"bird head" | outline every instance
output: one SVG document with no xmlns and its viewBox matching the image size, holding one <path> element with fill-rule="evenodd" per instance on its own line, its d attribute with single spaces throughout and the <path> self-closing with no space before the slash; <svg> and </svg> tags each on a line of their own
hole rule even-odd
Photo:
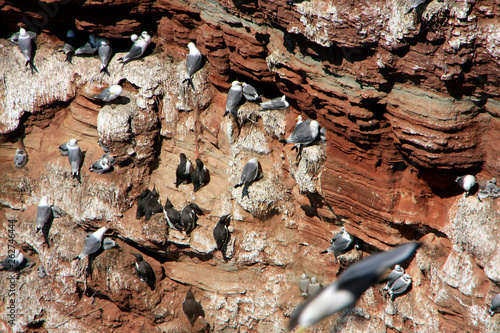
<svg viewBox="0 0 500 333">
<path fill-rule="evenodd" d="M 141 254 L 137 253 L 130 253 L 136 258 L 137 262 L 143 261 L 143 256 Z"/>
<path fill-rule="evenodd" d="M 21 27 L 19 31 L 19 36 L 22 37 L 26 37 L 28 35 L 25 29 Z"/>
<path fill-rule="evenodd" d="M 75 145 L 76 147 L 77 141 L 76 139 L 72 139 L 68 142 L 69 146 L 70 146 L 74 147 Z"/>
<path fill-rule="evenodd" d="M 120 95 L 122 91 L 122 87 L 119 85 L 113 85 L 109 87 L 109 91 L 111 95 L 115 96 L 119 96 Z"/>
<path fill-rule="evenodd" d="M 138 40 L 138 35 L 136 34 L 132 34 L 130 38 L 132 42 L 134 42 Z"/>
<path fill-rule="evenodd" d="M 48 199 L 50 198 L 47 196 L 42 196 L 41 200 L 40 201 L 40 205 L 45 206 L 49 206 Z"/>
</svg>

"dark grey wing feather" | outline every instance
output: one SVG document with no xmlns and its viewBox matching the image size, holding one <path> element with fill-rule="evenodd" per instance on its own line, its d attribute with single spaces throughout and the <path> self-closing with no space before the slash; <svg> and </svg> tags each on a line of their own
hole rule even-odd
<svg viewBox="0 0 500 333">
<path fill-rule="evenodd" d="M 202 57 L 201 55 L 188 55 L 186 61 L 186 65 L 187 75 L 190 77 L 200 68 Z"/>
</svg>

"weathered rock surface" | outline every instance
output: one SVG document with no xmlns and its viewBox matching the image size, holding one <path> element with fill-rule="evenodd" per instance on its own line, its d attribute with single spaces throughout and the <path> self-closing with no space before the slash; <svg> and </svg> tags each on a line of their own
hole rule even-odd
<svg viewBox="0 0 500 333">
<path fill-rule="evenodd" d="M 314 327 L 315 331 L 370 332 L 500 332 L 500 321 L 487 313 L 490 301 L 500 289 L 498 228 L 500 203 L 489 197 L 481 203 L 473 194 L 465 199 L 454 181 L 457 175 L 473 173 L 479 181 L 500 176 L 500 102 L 498 95 L 500 76 L 500 8 L 492 1 L 431 1 L 408 14 L 409 2 L 399 0 L 330 2 L 320 1 L 192 1 L 154 0 L 25 2 L 0 0 L 0 33 L 4 38 L 22 22 L 38 33 L 35 63 L 40 73 L 30 74 L 18 47 L 0 39 L 0 196 L 3 245 L 8 243 L 8 226 L 13 224 L 15 242 L 33 265 L 15 275 L 16 325 L 0 317 L 1 331 L 100 332 L 185 332 L 209 330 L 216 332 L 284 332 L 288 317 L 302 300 L 297 284 L 303 272 L 316 276 L 323 286 L 333 281 L 344 264 L 411 239 L 425 242 L 413 260 L 404 267 L 414 280 L 410 291 L 393 300 L 384 298 L 378 285 L 368 290 L 355 307 L 337 314 Z M 191 236 L 168 229 L 163 213 L 147 221 L 135 219 L 136 199 L 141 191 L 156 185 L 163 205 L 168 197 L 178 210 L 193 201 L 205 210 Z M 68 27 L 112 38 L 115 51 L 107 76 L 99 75 L 99 58 L 73 58 L 73 65 L 63 62 L 65 56 L 57 51 Z M 292 106 L 284 111 L 260 112 L 258 105 L 248 102 L 240 107 L 236 118 L 223 117 L 227 91 L 233 79 L 252 83 L 266 99 L 286 95 Z M 327 143 L 305 148 L 301 159 L 277 141 L 292 132 L 297 114 L 317 120 L 327 129 Z M 175 188 L 175 172 L 181 151 L 193 162 L 199 156 L 210 171 L 210 183 L 194 194 L 190 184 Z M 88 260 L 72 261 L 84 246 L 85 234 L 105 225 L 119 246 L 99 253 L 87 270 Z M 36 206 L 43 194 L 66 213 L 52 222 L 48 246 L 35 231 Z M 339 265 L 330 256 L 321 254 L 341 225 L 363 242 L 360 249 L 339 257 Z M 121 66 L 116 60 L 131 46 L 127 36 L 144 30 L 152 32 L 153 42 L 144 58 Z M 262 165 L 264 177 L 250 186 L 249 196 L 241 199 L 241 188 L 233 188 L 246 161 L 256 156 Z M 74 137 L 84 152 L 81 183 L 71 177 L 69 162 L 56 147 Z M 194 41 L 207 60 L 201 70 L 194 75 L 192 88 L 183 83 L 188 41 Z M 232 212 L 231 235 L 225 259 L 215 248 L 212 231 L 219 217 Z M 156 273 L 157 283 L 154 292 L 136 276 L 132 252 L 141 251 Z M 189 285 L 206 313 L 192 328 L 181 308 Z M 109 146 L 116 163 L 113 172 L 101 175 L 89 172 L 89 166 L 103 154 L 97 140 Z M 117 82 L 123 86 L 123 97 L 115 103 L 98 104 L 90 98 L 101 89 Z M 7 309 L 11 273 L 0 272 L 0 307 Z M 29 160 L 25 167 L 17 170 L 12 162 L 16 147 L 27 149 Z M 42 266 L 47 276 L 38 277 Z"/>
</svg>

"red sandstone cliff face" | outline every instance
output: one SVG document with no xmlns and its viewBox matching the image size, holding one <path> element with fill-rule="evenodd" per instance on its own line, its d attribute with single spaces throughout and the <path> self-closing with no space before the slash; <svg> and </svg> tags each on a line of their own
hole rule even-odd
<svg viewBox="0 0 500 333">
<path fill-rule="evenodd" d="M 369 332 L 499 332 L 497 317 L 489 318 L 487 308 L 499 284 L 498 202 L 463 196 L 454 182 L 455 176 L 472 172 L 480 181 L 498 175 L 500 166 L 498 83 L 499 79 L 500 9 L 492 1 L 432 1 L 409 15 L 407 1 L 363 2 L 298 1 L 293 6 L 283 1 L 49 1 L 29 4 L 0 0 L 3 33 L 17 30 L 19 21 L 40 29 L 35 60 L 40 74 L 30 75 L 17 48 L 5 40 L 0 41 L 0 130 L 4 136 L 0 147 L 2 224 L 15 220 L 15 240 L 35 265 L 17 276 L 17 327 L 1 322 L 3 331 L 143 331 L 186 332 L 198 330 L 257 332 L 283 331 L 290 313 L 302 301 L 297 285 L 302 272 L 319 277 L 321 284 L 329 284 L 342 269 L 331 257 L 320 255 L 341 225 L 365 242 L 361 249 L 345 255 L 339 262 L 346 263 L 412 239 L 426 243 L 406 269 L 413 278 L 412 291 L 392 301 L 383 298 L 378 287 L 371 288 L 353 308 L 316 325 L 316 331 Z M 109 77 L 98 76 L 98 58 L 76 58 L 70 67 L 55 50 L 61 46 L 65 30 L 72 26 L 114 39 L 116 52 L 127 52 L 129 35 L 146 29 L 153 33 L 153 44 L 146 58 L 121 67 L 113 57 Z M 168 196 L 177 208 L 194 201 L 208 211 L 190 237 L 169 230 L 161 213 L 147 222 L 134 220 L 137 194 L 154 184 L 159 190 L 163 204 Z M 285 94 L 292 105 L 288 110 L 259 114 L 256 106 L 248 103 L 239 110 L 239 126 L 224 116 L 225 95 L 233 78 L 251 83 L 268 99 Z M 294 153 L 276 141 L 292 132 L 297 114 L 318 120 L 327 130 L 327 144 L 306 149 L 303 160 L 297 166 Z M 211 172 L 211 182 L 197 194 L 184 184 L 177 190 L 173 184 L 180 151 L 193 160 L 199 155 Z M 92 263 L 92 271 L 86 273 L 86 261 L 77 263 L 71 260 L 83 248 L 85 232 L 106 225 L 120 247 L 102 252 Z M 67 213 L 50 228 L 50 248 L 34 232 L 35 208 L 43 194 Z M 246 160 L 258 156 L 266 177 L 253 185 L 249 199 L 241 199 L 241 190 L 232 188 Z M 58 153 L 57 146 L 75 136 L 85 153 L 81 185 L 70 178 L 67 159 Z M 188 41 L 195 41 L 207 62 L 194 79 L 195 91 L 181 87 Z M 86 99 L 94 90 L 121 81 L 130 104 L 103 107 Z M 234 214 L 227 262 L 217 253 L 211 233 L 219 215 Z M 136 277 L 131 252 L 141 251 L 155 271 L 158 283 L 154 293 Z M 96 140 L 107 142 L 118 162 L 112 174 L 99 175 L 88 172 L 88 168 L 102 153 Z M 206 312 L 192 329 L 180 308 L 189 284 Z M 25 145 L 30 161 L 20 171 L 11 164 L 16 147 Z M 2 296 L 7 290 L 7 274 L 1 274 Z M 38 277 L 37 268 L 44 267 L 48 276 Z"/>
</svg>

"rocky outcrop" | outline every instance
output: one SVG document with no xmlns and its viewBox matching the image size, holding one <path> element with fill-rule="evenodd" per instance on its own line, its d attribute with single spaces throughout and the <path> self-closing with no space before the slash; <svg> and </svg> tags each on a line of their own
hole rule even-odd
<svg viewBox="0 0 500 333">
<path fill-rule="evenodd" d="M 405 269 L 413 278 L 411 291 L 393 300 L 384 298 L 378 285 L 368 290 L 355 307 L 333 316 L 316 326 L 318 331 L 375 332 L 397 331 L 440 332 L 497 332 L 500 324 L 486 312 L 490 301 L 498 290 L 498 201 L 488 198 L 481 202 L 473 195 L 465 198 L 454 181 L 456 176 L 471 172 L 480 181 L 499 175 L 500 148 L 496 141 L 500 129 L 498 8 L 492 1 L 429 1 L 410 13 L 407 1 L 364 2 L 284 1 L 117 1 L 110 3 L 90 1 L 47 1 L 29 4 L 5 0 L 0 2 L 4 21 L 0 33 L 18 30 L 19 21 L 38 33 L 35 62 L 40 73 L 30 74 L 16 45 L 0 39 L 0 144 L 2 225 L 13 225 L 16 246 L 21 248 L 31 264 L 15 275 L 15 296 L 1 298 L 4 310 L 13 298 L 16 304 L 15 325 L 0 321 L 3 331 L 159 331 L 163 332 L 216 331 L 282 332 L 293 309 L 302 301 L 297 284 L 303 272 L 327 285 L 351 262 L 409 240 L 419 240 L 425 244 Z M 162 213 L 147 221 L 134 219 L 138 193 L 155 185 L 163 205 L 168 197 L 178 210 L 194 201 L 204 210 L 191 236 L 169 229 Z M 110 76 L 99 74 L 99 59 L 74 57 L 73 65 L 63 62 L 64 55 L 55 51 L 62 46 L 66 27 L 109 37 L 117 54 L 110 63 Z M 252 83 L 266 99 L 286 95 L 292 106 L 284 111 L 260 112 L 258 105 L 248 102 L 239 108 L 237 118 L 223 117 L 227 90 L 234 79 Z M 318 120 L 326 129 L 326 143 L 305 148 L 301 158 L 277 140 L 290 135 L 298 115 Z M 175 171 L 181 151 L 193 162 L 198 156 L 210 170 L 210 182 L 196 193 L 189 184 L 175 188 Z M 90 260 L 72 261 L 83 247 L 85 234 L 105 225 L 119 245 Z M 53 220 L 47 245 L 35 229 L 36 205 L 44 194 L 66 214 Z M 335 260 L 321 253 L 341 225 L 363 242 L 361 247 Z M 152 32 L 153 42 L 144 58 L 122 66 L 115 60 L 131 46 L 127 36 L 144 30 Z M 68 160 L 56 148 L 73 137 L 84 151 L 81 182 L 71 178 Z M 206 59 L 203 68 L 193 76 L 193 87 L 182 84 L 187 42 L 194 41 Z M 257 156 L 265 176 L 250 186 L 249 197 L 241 197 L 241 188 L 234 188 L 245 162 Z M 231 237 L 225 257 L 215 249 L 212 231 L 219 217 L 232 212 Z M 141 252 L 154 269 L 158 281 L 154 292 L 136 276 L 132 252 Z M 206 314 L 191 327 L 182 310 L 182 302 L 190 285 Z M 89 172 L 89 166 L 103 154 L 97 140 L 108 146 L 116 160 L 113 172 L 101 175 Z M 113 104 L 99 104 L 91 98 L 99 90 L 116 82 L 123 86 L 123 97 Z M 18 146 L 25 147 L 30 161 L 23 169 L 16 169 L 11 161 Z M 0 273 L 2 295 L 8 295 L 10 273 Z"/>
</svg>

